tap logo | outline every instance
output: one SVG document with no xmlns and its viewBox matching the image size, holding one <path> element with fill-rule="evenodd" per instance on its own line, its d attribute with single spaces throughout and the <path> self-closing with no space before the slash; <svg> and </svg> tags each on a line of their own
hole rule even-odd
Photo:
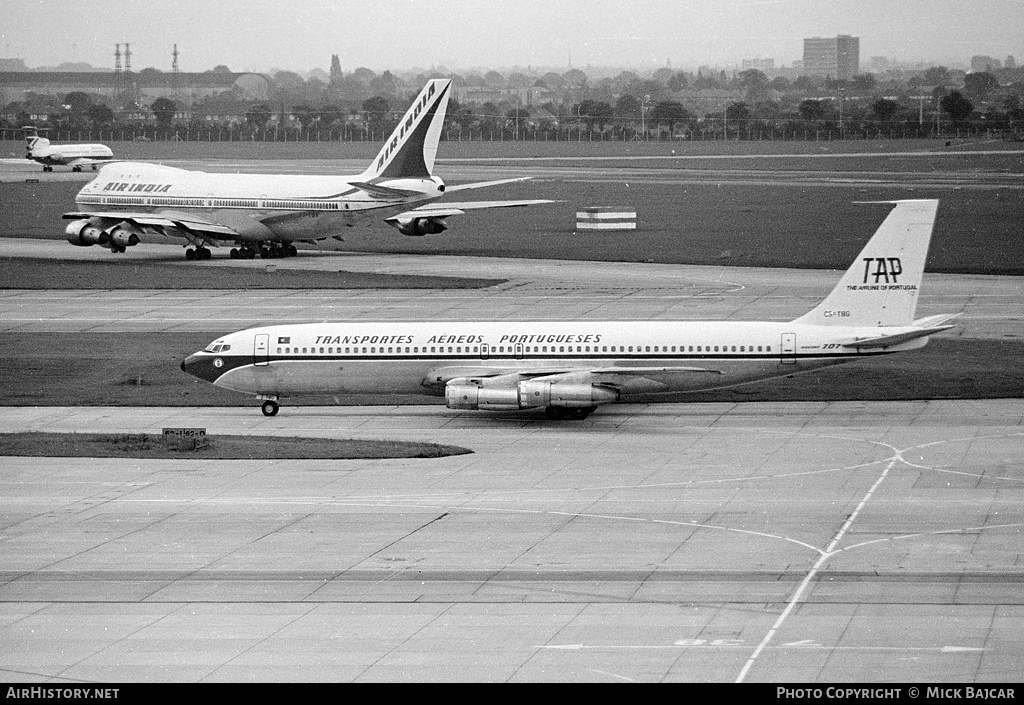
<svg viewBox="0 0 1024 705">
<path fill-rule="evenodd" d="M 903 272 L 900 258 L 896 257 L 867 257 L 862 259 L 865 262 L 863 282 L 865 284 L 869 283 L 869 277 L 873 277 L 872 283 L 876 284 L 883 283 L 898 283 L 898 278 Z"/>
</svg>

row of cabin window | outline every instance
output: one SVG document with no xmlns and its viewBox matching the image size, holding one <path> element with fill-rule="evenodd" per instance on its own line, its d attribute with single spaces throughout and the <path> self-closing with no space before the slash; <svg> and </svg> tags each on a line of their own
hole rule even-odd
<svg viewBox="0 0 1024 705">
<path fill-rule="evenodd" d="M 755 352 L 755 346 L 751 345 L 713 346 L 670 346 L 650 346 L 627 346 L 607 346 L 598 346 L 576 346 L 575 352 L 634 352 L 652 352 L 674 353 L 679 352 Z M 345 347 L 343 352 L 339 346 L 336 354 L 356 354 L 363 353 L 378 354 L 378 347 Z M 278 347 L 275 354 L 317 354 L 317 348 L 302 348 Z M 489 353 L 496 354 L 507 353 L 514 353 L 514 346 L 497 346 L 490 348 Z M 524 346 L 523 353 L 548 353 L 548 346 Z M 572 346 L 549 346 L 551 353 L 574 352 Z M 422 353 L 446 353 L 445 346 L 433 346 L 428 349 L 424 345 Z M 319 347 L 319 354 L 335 354 L 335 347 Z M 463 353 L 462 346 L 447 346 L 447 353 Z M 420 354 L 419 347 L 404 347 L 404 353 Z M 387 347 L 386 353 L 403 353 L 402 347 Z M 480 353 L 479 346 L 465 347 L 465 353 Z M 762 346 L 758 345 L 756 352 L 771 352 L 771 346 Z M 386 349 L 380 346 L 379 353 L 384 354 Z"/>
<path fill-rule="evenodd" d="M 264 206 L 266 208 L 280 208 L 292 210 L 336 210 L 340 208 L 340 203 L 332 201 L 321 202 L 313 201 L 285 201 L 267 200 Z"/>
<path fill-rule="evenodd" d="M 141 197 L 115 196 L 102 197 L 101 202 L 107 205 L 140 205 L 163 206 L 186 206 L 201 207 L 205 205 L 204 199 L 184 198 L 154 198 L 148 199 Z"/>
<path fill-rule="evenodd" d="M 258 208 L 258 201 L 252 200 L 228 199 L 220 199 L 212 201 L 215 207 L 235 207 Z"/>
<path fill-rule="evenodd" d="M 110 205 L 184 206 L 203 207 L 207 204 L 204 199 L 190 198 L 155 198 L 147 199 L 143 197 L 110 196 L 101 198 L 101 202 Z M 337 202 L 293 201 L 266 201 L 263 207 L 293 210 L 339 210 L 341 205 Z M 248 200 L 218 200 L 211 201 L 212 207 L 233 207 L 260 208 L 259 202 Z M 82 202 L 92 202 L 83 199 Z"/>
</svg>

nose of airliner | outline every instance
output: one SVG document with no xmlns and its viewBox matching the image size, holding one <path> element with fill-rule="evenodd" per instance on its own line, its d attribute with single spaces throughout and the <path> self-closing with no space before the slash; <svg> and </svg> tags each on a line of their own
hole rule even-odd
<svg viewBox="0 0 1024 705">
<path fill-rule="evenodd" d="M 217 356 L 205 353 L 194 353 L 181 362 L 181 369 L 185 372 L 199 378 L 212 383 L 222 374 L 223 364 L 223 360 Z"/>
</svg>

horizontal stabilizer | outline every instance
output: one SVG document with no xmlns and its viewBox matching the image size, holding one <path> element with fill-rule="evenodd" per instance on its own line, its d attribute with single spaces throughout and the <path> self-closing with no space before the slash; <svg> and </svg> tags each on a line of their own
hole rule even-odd
<svg viewBox="0 0 1024 705">
<path fill-rule="evenodd" d="M 949 321 L 959 317 L 962 313 L 953 313 L 951 314 L 940 314 L 916 320 L 912 324 L 913 326 L 921 328 L 926 328 L 930 327 L 941 326 L 945 324 Z"/>
<path fill-rule="evenodd" d="M 423 193 L 409 190 L 392 188 L 363 182 L 349 182 L 351 186 L 355 187 L 376 198 L 380 198 L 390 200 L 401 200 L 413 196 L 423 196 Z"/>
<path fill-rule="evenodd" d="M 510 183 L 519 182 L 531 179 L 533 177 L 519 177 L 486 182 L 477 182 L 464 184 L 446 185 L 446 192 L 450 193 L 456 191 L 483 188 Z"/>
<path fill-rule="evenodd" d="M 916 339 L 932 335 L 956 327 L 950 323 L 949 325 L 935 325 L 916 328 L 911 330 L 893 334 L 851 339 L 842 343 L 843 347 L 852 347 L 860 349 L 873 349 L 890 347 Z"/>
<path fill-rule="evenodd" d="M 449 202 L 427 204 L 410 211 L 401 214 L 394 217 L 399 218 L 421 217 L 425 215 L 452 215 L 457 213 L 445 213 L 445 211 L 456 211 L 463 212 L 472 210 L 517 207 L 556 203 L 560 201 L 539 199 L 535 200 L 505 201 Z"/>
</svg>

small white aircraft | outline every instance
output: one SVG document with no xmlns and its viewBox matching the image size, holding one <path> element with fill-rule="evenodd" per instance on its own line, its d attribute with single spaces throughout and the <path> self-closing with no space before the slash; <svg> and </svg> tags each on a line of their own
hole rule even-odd
<svg viewBox="0 0 1024 705">
<path fill-rule="evenodd" d="M 958 314 L 932 316 L 915 320 L 915 311 L 938 200 L 900 200 L 831 293 L 812 311 L 790 322 L 676 321 L 550 321 L 498 322 L 436 321 L 332 322 L 266 326 L 240 331 L 220 338 L 182 361 L 182 370 L 222 388 L 257 395 L 266 416 L 276 415 L 281 397 L 308 394 L 417 394 L 444 396 L 449 409 L 492 410 L 543 409 L 551 418 L 586 418 L 597 406 L 637 397 L 720 388 L 812 370 L 848 361 L 924 347 L 931 335 L 954 327 L 946 323 Z"/>
<path fill-rule="evenodd" d="M 279 257 L 296 255 L 295 242 L 313 242 L 330 237 L 368 217 L 379 216 L 406 236 L 438 234 L 447 228 L 446 218 L 469 210 L 553 203 L 547 200 L 434 203 L 447 193 L 525 180 L 512 179 L 447 186 L 432 172 L 450 93 L 450 80 L 429 80 L 366 171 L 354 176 L 282 175 L 207 173 L 147 163 L 120 162 L 106 167 L 75 196 L 80 211 L 65 214 L 67 240 L 77 246 L 101 245 L 116 253 L 139 243 L 141 234 L 180 238 L 184 241 L 186 259 L 209 260 L 212 248 L 225 241 L 238 245 L 230 251 L 231 258 Z"/>
<path fill-rule="evenodd" d="M 83 167 L 89 166 L 95 171 L 99 165 L 109 163 L 113 158 L 112 149 L 102 144 L 75 144 L 55 145 L 51 144 L 50 140 L 39 136 L 37 127 L 27 126 L 22 128 L 25 134 L 26 142 L 26 158 L 42 164 L 44 172 L 52 172 L 54 165 L 69 166 L 76 172 L 82 171 Z"/>
</svg>

